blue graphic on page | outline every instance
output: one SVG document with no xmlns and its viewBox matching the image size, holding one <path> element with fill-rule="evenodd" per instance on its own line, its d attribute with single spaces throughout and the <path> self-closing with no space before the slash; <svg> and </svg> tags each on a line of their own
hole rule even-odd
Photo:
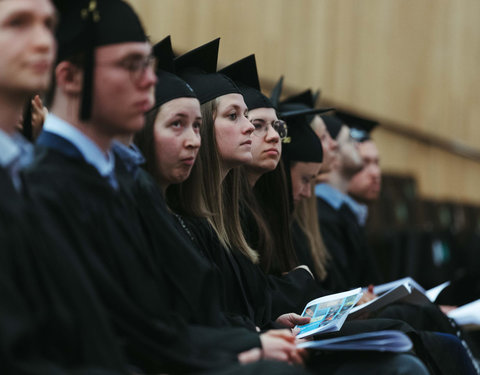
<svg viewBox="0 0 480 375">
<path fill-rule="evenodd" d="M 311 317 L 311 322 L 303 326 L 299 326 L 300 330 L 300 334 L 312 331 L 327 325 L 336 319 L 341 317 L 346 309 L 343 309 L 345 302 L 351 302 L 344 299 L 332 301 L 326 304 L 324 303 L 315 305 L 311 305 L 306 308 L 301 316 L 306 316 Z"/>
</svg>

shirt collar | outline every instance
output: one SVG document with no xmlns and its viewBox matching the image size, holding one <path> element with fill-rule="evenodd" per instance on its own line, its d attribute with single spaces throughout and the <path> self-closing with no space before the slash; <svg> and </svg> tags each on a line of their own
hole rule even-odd
<svg viewBox="0 0 480 375">
<path fill-rule="evenodd" d="M 93 141 L 72 125 L 56 116 L 50 113 L 47 117 L 43 126 L 43 130 L 57 135 L 69 141 L 79 150 L 86 162 L 96 168 L 100 175 L 104 177 L 111 176 L 113 173 L 115 165 L 115 160 L 112 151 L 110 150 L 105 154 Z"/>
<path fill-rule="evenodd" d="M 120 142 L 115 140 L 112 145 L 112 151 L 121 159 L 129 173 L 135 174 L 139 167 L 141 165 L 145 163 L 145 159 L 139 148 L 134 144 L 132 143 L 128 146 Z"/>
<path fill-rule="evenodd" d="M 20 133 L 16 132 L 12 135 L 9 135 L 2 130 L 0 130 L 0 167 L 6 168 L 18 160 L 22 166 L 25 166 L 31 162 L 33 154 L 33 147 Z"/>
<path fill-rule="evenodd" d="M 316 196 L 321 198 L 326 201 L 329 205 L 337 211 L 340 209 L 343 204 L 348 206 L 355 216 L 359 225 L 364 226 L 368 215 L 368 207 L 365 205 L 357 202 L 349 196 L 336 189 L 330 185 L 325 183 L 322 183 L 315 186 L 315 192 Z"/>
</svg>

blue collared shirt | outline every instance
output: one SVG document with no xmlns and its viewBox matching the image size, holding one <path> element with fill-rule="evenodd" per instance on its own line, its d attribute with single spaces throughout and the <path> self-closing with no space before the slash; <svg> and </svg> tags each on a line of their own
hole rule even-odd
<svg viewBox="0 0 480 375">
<path fill-rule="evenodd" d="M 120 142 L 115 140 L 112 145 L 112 150 L 116 156 L 120 158 L 124 164 L 128 172 L 132 174 L 133 177 L 136 177 L 138 169 L 141 165 L 145 163 L 145 159 L 139 148 L 134 144 L 132 143 L 128 146 Z"/>
<path fill-rule="evenodd" d="M 4 168 L 11 177 L 14 186 L 18 192 L 21 188 L 22 184 L 20 176 L 20 170 L 29 164 L 33 158 L 33 147 L 21 134 L 16 132 L 12 135 L 9 135 L 0 129 L 0 167 Z"/>
<path fill-rule="evenodd" d="M 358 225 L 364 226 L 366 222 L 368 215 L 368 208 L 366 205 L 358 203 L 352 198 L 346 194 L 341 192 L 330 185 L 325 183 L 316 185 L 315 190 L 315 195 L 321 198 L 326 201 L 329 205 L 337 211 L 340 209 L 343 204 L 347 205 L 354 214 L 357 219 Z"/>
<path fill-rule="evenodd" d="M 114 188 L 118 188 L 118 184 L 116 180 L 114 171 L 115 165 L 115 160 L 113 152 L 110 150 L 106 153 L 101 150 L 94 142 L 79 130 L 67 122 L 58 117 L 53 114 L 49 113 L 43 126 L 43 131 L 49 132 L 65 139 L 72 143 L 82 155 L 86 162 L 94 167 L 102 177 L 108 178 L 109 182 Z"/>
</svg>

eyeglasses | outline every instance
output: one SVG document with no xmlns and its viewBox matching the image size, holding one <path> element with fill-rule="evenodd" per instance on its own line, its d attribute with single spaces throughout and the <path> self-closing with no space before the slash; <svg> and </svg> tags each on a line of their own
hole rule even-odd
<svg viewBox="0 0 480 375">
<path fill-rule="evenodd" d="M 136 57 L 130 57 L 118 62 L 112 65 L 125 70 L 129 72 L 132 82 L 137 83 L 144 77 L 146 72 L 149 68 L 154 69 L 156 60 L 152 54 L 147 56 L 143 57 L 134 56 Z M 97 65 L 102 65 L 101 63 L 97 63 Z"/>
<path fill-rule="evenodd" d="M 286 122 L 282 120 L 278 120 L 268 123 L 263 121 L 253 120 L 252 123 L 255 128 L 253 134 L 259 137 L 264 137 L 267 133 L 270 125 L 277 132 L 279 136 L 282 140 L 287 137 L 288 130 Z"/>
<path fill-rule="evenodd" d="M 149 55 L 143 58 L 137 58 L 123 61 L 119 65 L 130 73 L 132 81 L 135 83 L 139 82 L 145 75 L 146 72 L 149 68 L 154 69 L 156 60 L 153 55 Z"/>
</svg>

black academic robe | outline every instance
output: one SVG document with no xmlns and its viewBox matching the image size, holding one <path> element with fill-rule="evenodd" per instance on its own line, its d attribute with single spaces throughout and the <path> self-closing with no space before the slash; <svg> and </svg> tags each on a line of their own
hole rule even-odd
<svg viewBox="0 0 480 375">
<path fill-rule="evenodd" d="M 303 269 L 296 269 L 286 273 L 273 267 L 271 272 L 266 275 L 272 301 L 272 312 L 274 317 L 282 314 L 286 312 L 292 312 L 301 313 L 306 304 L 311 300 L 325 295 L 325 291 L 308 272 Z M 252 213 L 244 207 L 241 210 L 242 229 L 248 244 L 253 248 L 261 252 L 258 248 L 258 227 Z M 299 260 L 297 265 L 307 265 L 312 270 L 312 265 Z M 260 264 L 261 262 L 261 255 L 260 256 Z"/>
<path fill-rule="evenodd" d="M 229 313 L 239 316 L 244 316 L 247 321 L 252 321 L 259 327 L 269 327 L 273 326 L 271 319 L 271 300 L 268 283 L 262 270 L 239 252 L 225 250 L 220 243 L 216 234 L 205 219 L 188 217 L 183 220 L 202 253 L 205 257 L 215 264 L 222 276 L 223 294 Z M 432 374 L 449 374 L 440 368 L 439 363 L 442 363 L 442 352 L 445 342 L 432 333 L 418 332 L 402 320 L 388 319 L 373 319 L 357 321 L 346 321 L 341 331 L 321 336 L 325 338 L 382 330 L 399 330 L 409 335 L 414 342 L 416 350 L 420 353 L 420 357 L 428 366 Z M 371 355 L 366 363 L 355 353 L 342 352 L 342 354 L 322 356 L 320 360 L 315 355 L 308 364 L 307 368 L 315 372 L 326 374 L 333 373 L 356 374 L 383 373 L 410 373 L 403 372 L 405 363 L 396 355 L 392 355 L 388 358 L 381 354 L 377 353 Z M 462 369 L 461 363 L 453 363 L 450 368 Z M 358 363 L 358 366 L 344 366 L 345 362 Z M 395 361 L 399 361 L 396 367 L 392 367 Z M 410 359 L 403 358 L 408 364 Z"/>
<path fill-rule="evenodd" d="M 259 345 L 258 335 L 252 335 L 250 341 L 235 339 L 235 334 L 245 336 L 245 330 L 224 332 L 220 329 L 212 329 L 188 325 L 171 309 L 172 297 L 168 290 L 167 276 L 158 270 L 142 228 L 136 206 L 129 198 L 130 194 L 120 183 L 120 190 L 115 191 L 104 178 L 100 176 L 95 168 L 85 162 L 76 148 L 65 139 L 44 132 L 37 141 L 37 154 L 34 162 L 24 175 L 29 195 L 51 214 L 53 223 L 67 238 L 84 267 L 106 309 L 130 362 L 145 372 L 169 372 L 180 373 L 218 369 L 235 363 L 237 353 Z"/>
<path fill-rule="evenodd" d="M 346 204 L 342 205 L 339 210 L 336 210 L 321 198 L 317 197 L 318 214 L 321 232 L 323 239 L 332 259 L 327 265 L 327 270 L 328 274 L 324 284 L 327 289 L 340 292 L 357 287 L 380 283 L 380 277 L 374 260 L 371 254 L 368 246 L 363 228 L 359 225 L 353 213 Z"/>
<path fill-rule="evenodd" d="M 48 216 L 37 208 L 33 202 L 25 202 L 14 189 L 7 174 L 0 170 L 0 301 L 0 373 L 8 374 L 127 374 L 126 366 L 100 302 L 79 261 L 50 222 Z"/>
</svg>

